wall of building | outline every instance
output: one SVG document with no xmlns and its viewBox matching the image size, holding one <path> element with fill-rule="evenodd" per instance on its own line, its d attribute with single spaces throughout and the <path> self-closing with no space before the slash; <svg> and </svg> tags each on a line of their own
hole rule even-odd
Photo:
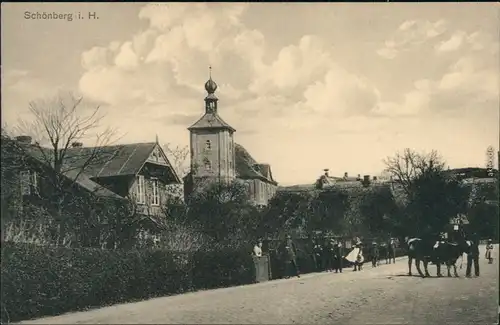
<svg viewBox="0 0 500 325">
<path fill-rule="evenodd" d="M 267 206 L 270 200 L 275 194 L 277 190 L 277 186 L 271 183 L 265 182 L 259 179 L 244 180 L 247 186 L 249 193 L 249 199 L 254 202 L 254 204 L 261 206 Z"/>
<path fill-rule="evenodd" d="M 132 179 L 129 189 L 129 192 L 133 198 L 134 196 L 138 208 L 140 213 L 158 215 L 162 213 L 162 206 L 167 202 L 168 198 L 174 196 L 179 197 L 183 197 L 183 188 L 182 184 L 167 184 L 158 180 L 158 184 L 159 204 L 157 205 L 153 204 L 153 183 L 154 179 L 146 175 L 144 178 L 144 195 L 145 203 L 139 203 L 137 195 L 138 191 L 138 179 L 136 178 Z"/>
<path fill-rule="evenodd" d="M 235 174 L 234 141 L 233 136 L 228 130 L 214 131 L 191 131 L 191 163 L 192 169 L 195 169 L 195 177 L 217 177 L 229 179 L 234 179 Z M 207 171 L 205 164 L 205 159 L 207 159 L 210 163 L 211 168 Z M 210 141 L 210 149 L 207 148 L 207 141 Z"/>
</svg>

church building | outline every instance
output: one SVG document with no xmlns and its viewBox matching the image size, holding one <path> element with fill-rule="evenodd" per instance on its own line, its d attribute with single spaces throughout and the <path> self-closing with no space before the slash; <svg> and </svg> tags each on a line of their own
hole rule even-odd
<svg viewBox="0 0 500 325">
<path fill-rule="evenodd" d="M 205 114 L 189 128 L 190 136 L 190 173 L 184 178 L 185 194 L 188 195 L 200 185 L 212 182 L 231 182 L 235 181 L 245 183 L 248 189 L 250 200 L 259 206 L 265 206 L 276 192 L 278 184 L 273 178 L 270 165 L 257 163 L 244 147 L 234 142 L 235 129 L 221 118 L 218 111 L 218 99 L 215 94 L 218 85 L 211 78 L 204 84 L 207 95 L 205 99 Z"/>
</svg>

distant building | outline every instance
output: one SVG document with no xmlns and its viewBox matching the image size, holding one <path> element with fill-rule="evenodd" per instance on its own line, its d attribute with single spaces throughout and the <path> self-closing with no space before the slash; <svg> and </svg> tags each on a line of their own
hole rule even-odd
<svg viewBox="0 0 500 325">
<path fill-rule="evenodd" d="M 218 112 L 218 99 L 215 94 L 218 85 L 210 78 L 204 85 L 207 92 L 205 100 L 205 114 L 188 129 L 190 133 L 190 153 L 191 163 L 190 171 L 184 179 L 185 188 L 185 195 L 190 195 L 199 185 L 215 182 L 231 182 L 236 181 L 244 183 L 248 187 L 249 199 L 258 206 L 265 206 L 275 193 L 278 184 L 273 177 L 270 165 L 257 163 L 244 147 L 234 142 L 234 134 L 236 130 L 221 118 Z"/>
<path fill-rule="evenodd" d="M 318 178 L 315 183 L 309 184 L 288 186 L 279 188 L 278 191 L 287 192 L 299 192 L 317 190 L 325 190 L 338 188 L 339 189 L 352 189 L 373 186 L 386 186 L 391 183 L 390 179 L 378 176 L 364 175 L 359 174 L 356 176 L 349 176 L 348 172 L 345 172 L 343 176 L 329 176 L 329 169 L 324 169 L 324 173 L 320 176 Z"/>
</svg>

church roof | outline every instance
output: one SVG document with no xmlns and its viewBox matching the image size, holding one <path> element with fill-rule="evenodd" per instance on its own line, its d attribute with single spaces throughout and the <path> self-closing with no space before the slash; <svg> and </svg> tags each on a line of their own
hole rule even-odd
<svg viewBox="0 0 500 325">
<path fill-rule="evenodd" d="M 239 144 L 235 143 L 235 166 L 237 177 L 243 179 L 260 179 L 266 182 L 271 183 L 277 185 L 277 182 L 273 178 L 270 166 L 269 164 L 259 164 L 249 153 L 244 147 Z"/>
<path fill-rule="evenodd" d="M 226 122 L 215 112 L 213 113 L 207 113 L 203 115 L 200 119 L 187 129 L 189 130 L 202 129 L 226 129 L 232 132 L 233 132 L 237 131 Z"/>
</svg>

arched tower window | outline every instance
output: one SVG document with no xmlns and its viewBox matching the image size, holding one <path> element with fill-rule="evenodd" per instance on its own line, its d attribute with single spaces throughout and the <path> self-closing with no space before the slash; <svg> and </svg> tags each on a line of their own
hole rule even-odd
<svg viewBox="0 0 500 325">
<path fill-rule="evenodd" d="M 212 168 L 211 163 L 208 158 L 204 158 L 203 163 L 204 161 L 205 170 L 209 171 Z"/>
<path fill-rule="evenodd" d="M 206 150 L 210 150 L 212 149 L 211 142 L 210 140 L 206 140 L 205 144 L 205 148 Z"/>
</svg>

